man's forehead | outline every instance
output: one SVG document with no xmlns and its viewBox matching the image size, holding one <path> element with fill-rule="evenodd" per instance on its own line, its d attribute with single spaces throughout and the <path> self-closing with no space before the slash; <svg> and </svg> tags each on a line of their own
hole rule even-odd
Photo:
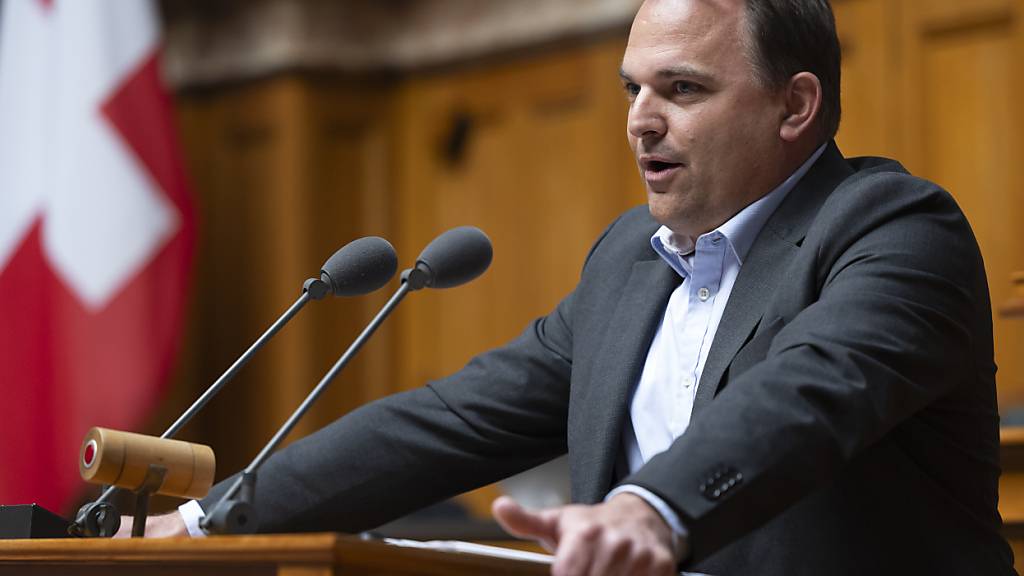
<svg viewBox="0 0 1024 576">
<path fill-rule="evenodd" d="M 634 20 L 629 39 L 630 44 L 641 46 L 651 43 L 670 41 L 674 37 L 682 38 L 698 34 L 704 34 L 717 30 L 735 30 L 743 16 L 745 0 L 646 0 L 640 8 Z"/>
<path fill-rule="evenodd" d="M 644 67 L 669 68 L 671 63 L 682 64 L 679 59 L 689 60 L 692 67 L 701 68 L 700 61 L 715 57 L 718 52 L 738 46 L 742 40 L 741 35 L 744 0 L 647 0 L 640 8 L 632 26 L 622 66 L 628 74 L 630 59 L 641 58 Z M 664 67 L 658 61 L 664 61 Z"/>
<path fill-rule="evenodd" d="M 729 19 L 734 18 L 742 14 L 747 0 L 645 0 L 637 12 L 637 18 L 657 22 L 672 22 L 676 20 L 688 18 Z"/>
</svg>

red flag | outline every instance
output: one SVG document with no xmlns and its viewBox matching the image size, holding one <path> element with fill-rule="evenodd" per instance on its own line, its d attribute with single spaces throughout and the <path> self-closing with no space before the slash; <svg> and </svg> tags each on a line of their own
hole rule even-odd
<svg viewBox="0 0 1024 576">
<path fill-rule="evenodd" d="M 194 219 L 171 116 L 170 104 L 159 74 L 159 34 L 155 6 L 148 1 L 112 2 L 105 0 L 5 0 L 0 21 L 0 393 L 0 504 L 36 503 L 65 512 L 83 486 L 76 467 L 81 437 L 94 425 L 130 430 L 137 428 L 155 404 L 172 367 L 182 327 L 185 293 L 194 240 Z"/>
</svg>

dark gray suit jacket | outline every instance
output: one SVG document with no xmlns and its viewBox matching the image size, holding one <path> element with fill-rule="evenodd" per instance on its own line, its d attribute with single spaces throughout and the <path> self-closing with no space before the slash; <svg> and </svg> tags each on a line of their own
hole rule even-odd
<svg viewBox="0 0 1024 576">
<path fill-rule="evenodd" d="M 679 278 L 651 249 L 649 239 L 657 227 L 644 206 L 621 215 L 594 245 L 575 291 L 509 345 L 479 356 L 453 376 L 361 408 L 274 456 L 261 472 L 256 496 L 264 531 L 365 530 L 442 498 L 500 479 L 568 451 L 574 501 L 597 503 L 618 480 L 645 486 L 677 510 L 691 534 L 692 554 L 687 567 L 716 574 L 1012 574 L 1012 554 L 998 532 L 1001 522 L 997 512 L 998 434 L 990 308 L 982 261 L 971 230 L 952 198 L 935 185 L 908 175 L 898 163 L 879 159 L 846 160 L 832 144 L 767 222 L 742 265 L 704 369 L 689 431 L 629 478 L 617 478 L 616 467 L 630 399 L 655 330 Z M 202 504 L 207 508 L 226 486 L 222 482 Z"/>
</svg>

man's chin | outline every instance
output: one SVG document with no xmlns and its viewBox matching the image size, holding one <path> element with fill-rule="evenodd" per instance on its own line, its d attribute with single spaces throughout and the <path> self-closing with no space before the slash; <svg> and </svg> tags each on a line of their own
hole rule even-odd
<svg viewBox="0 0 1024 576">
<path fill-rule="evenodd" d="M 667 226 L 675 231 L 677 226 L 681 225 L 681 220 L 684 220 L 679 213 L 678 209 L 673 209 L 666 205 L 664 194 L 648 192 L 648 209 L 653 219 L 660 224 Z"/>
<path fill-rule="evenodd" d="M 653 219 L 658 223 L 667 227 L 675 233 L 691 237 L 699 236 L 703 232 L 694 229 L 700 218 L 696 217 L 693 211 L 674 202 L 670 202 L 666 194 L 648 192 L 648 209 Z"/>
</svg>

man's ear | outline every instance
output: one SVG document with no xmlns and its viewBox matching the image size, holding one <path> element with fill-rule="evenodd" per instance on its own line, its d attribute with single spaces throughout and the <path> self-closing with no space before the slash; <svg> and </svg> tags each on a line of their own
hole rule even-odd
<svg viewBox="0 0 1024 576">
<path fill-rule="evenodd" d="M 819 79 L 813 74 L 809 72 L 800 72 L 791 77 L 784 89 L 785 109 L 780 128 L 780 137 L 787 142 L 794 142 L 806 134 L 817 130 L 819 123 L 820 110 L 822 98 L 822 89 Z"/>
</svg>

